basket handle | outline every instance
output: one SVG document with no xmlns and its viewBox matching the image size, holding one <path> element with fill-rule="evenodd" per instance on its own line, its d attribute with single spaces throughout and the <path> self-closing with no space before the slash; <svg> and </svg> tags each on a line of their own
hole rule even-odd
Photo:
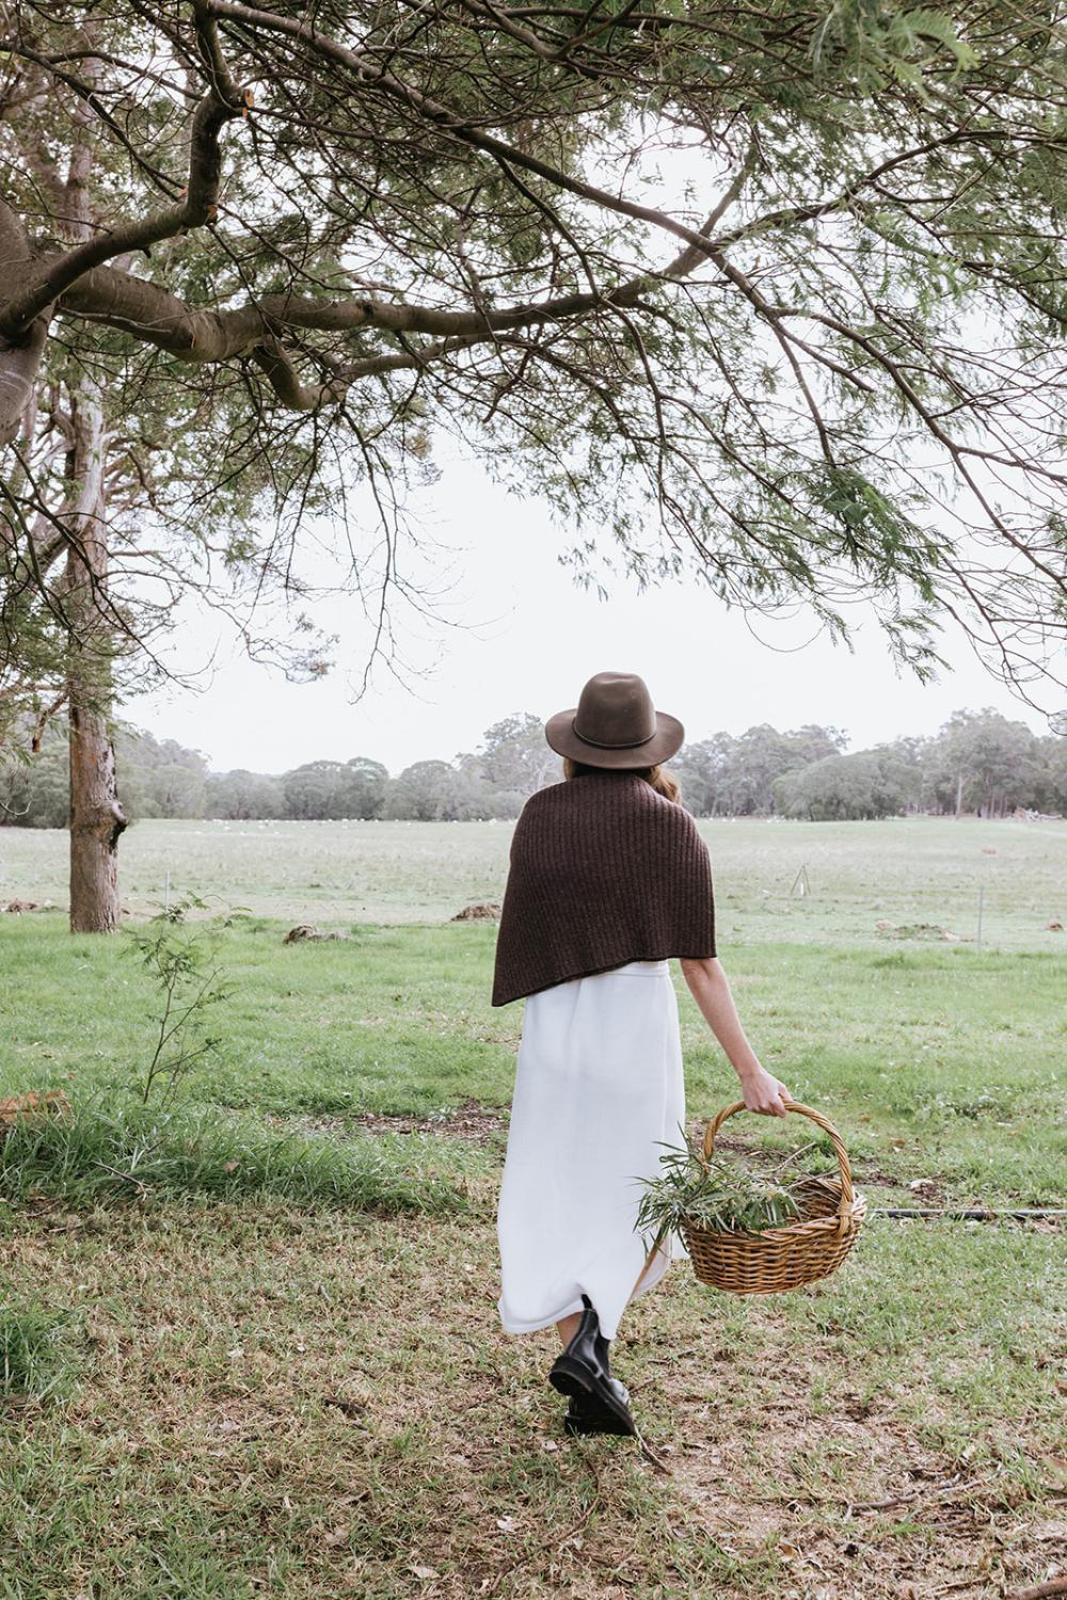
<svg viewBox="0 0 1067 1600">
<path fill-rule="evenodd" d="M 787 1111 L 807 1116 L 829 1136 L 838 1162 L 842 1191 L 838 1214 L 840 1231 L 844 1232 L 850 1224 L 854 1195 L 850 1162 L 843 1142 L 835 1127 L 820 1113 L 807 1105 L 782 1097 Z M 747 1109 L 744 1100 L 739 1100 L 725 1107 L 707 1124 L 703 1141 L 702 1153 L 705 1163 L 711 1159 L 717 1134 L 725 1121 L 736 1113 Z"/>
</svg>

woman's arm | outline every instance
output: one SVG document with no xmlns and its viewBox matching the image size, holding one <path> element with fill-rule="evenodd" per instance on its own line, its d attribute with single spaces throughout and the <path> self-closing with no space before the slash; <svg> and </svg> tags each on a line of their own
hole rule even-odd
<svg viewBox="0 0 1067 1600">
<path fill-rule="evenodd" d="M 746 1107 L 750 1110 L 764 1114 L 783 1116 L 787 1115 L 783 1100 L 792 1098 L 787 1088 L 762 1067 L 742 1028 L 727 977 L 717 957 L 681 958 L 680 964 L 688 986 L 698 1006 L 737 1073 Z"/>
</svg>

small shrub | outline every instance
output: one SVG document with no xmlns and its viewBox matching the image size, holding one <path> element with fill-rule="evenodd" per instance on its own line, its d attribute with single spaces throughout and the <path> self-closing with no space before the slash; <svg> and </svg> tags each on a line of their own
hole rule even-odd
<svg viewBox="0 0 1067 1600">
<path fill-rule="evenodd" d="M 154 917 L 146 930 L 127 930 L 130 951 L 138 956 L 158 990 L 160 1009 L 156 1019 L 156 1044 L 140 1088 L 143 1103 L 147 1103 L 158 1083 L 164 1085 L 160 1100 L 168 1100 L 182 1079 L 217 1049 L 222 1040 L 204 1033 L 205 1013 L 225 998 L 229 991 L 214 960 L 215 944 L 213 935 L 204 929 L 185 927 L 186 912 L 194 908 L 205 909 L 205 901 L 190 893 Z"/>
</svg>

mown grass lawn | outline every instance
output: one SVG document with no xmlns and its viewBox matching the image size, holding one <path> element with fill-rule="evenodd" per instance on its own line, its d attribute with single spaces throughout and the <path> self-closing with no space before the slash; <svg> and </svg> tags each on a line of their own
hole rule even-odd
<svg viewBox="0 0 1067 1600">
<path fill-rule="evenodd" d="M 169 1123 L 133 1098 L 151 1048 L 153 992 L 123 940 L 70 939 L 56 913 L 0 919 L 0 1094 L 62 1086 L 84 1119 L 37 1147 L 19 1129 L 0 1163 L 0 1594 L 5 1600 L 292 1597 L 676 1597 L 1001 1596 L 1067 1569 L 1067 1487 L 1062 1446 L 1067 1255 L 1057 1222 L 893 1222 L 878 1211 L 889 1204 L 1063 1206 L 1067 960 L 1037 920 L 1063 893 L 1058 839 L 1037 849 L 1029 835 L 1018 895 L 987 948 L 858 934 L 859 890 L 884 864 L 851 844 L 833 907 L 793 904 L 804 930 L 760 910 L 719 851 L 721 900 L 736 892 L 745 931 L 720 942 L 746 1029 L 765 1064 L 840 1126 L 873 1214 L 839 1275 L 791 1295 L 744 1302 L 701 1288 L 682 1264 L 626 1314 L 614 1363 L 629 1385 L 650 1452 L 619 1439 L 568 1440 L 559 1429 L 562 1402 L 544 1381 L 553 1336 L 507 1337 L 498 1329 L 494 1209 L 522 1008 L 488 1006 L 494 927 L 447 923 L 406 887 L 405 922 L 337 916 L 349 940 L 287 947 L 277 857 L 261 856 L 261 897 L 280 913 L 218 917 L 214 930 L 232 994 L 210 1020 L 222 1044 Z M 677 976 L 693 1122 L 733 1098 L 733 1076 Z M 455 848 L 424 838 L 426 900 L 499 897 L 462 862 L 484 845 L 449 828 Z M 914 863 L 924 887 L 966 878 L 976 837 L 963 828 Z M 735 1117 L 728 1148 L 796 1147 L 807 1128 Z M 935 920 L 902 877 L 889 915 L 899 922 Z M 794 869 L 789 843 L 766 879 L 777 884 Z M 236 889 L 251 886 L 247 862 L 233 869 Z M 808 866 L 827 840 L 808 832 Z"/>
</svg>

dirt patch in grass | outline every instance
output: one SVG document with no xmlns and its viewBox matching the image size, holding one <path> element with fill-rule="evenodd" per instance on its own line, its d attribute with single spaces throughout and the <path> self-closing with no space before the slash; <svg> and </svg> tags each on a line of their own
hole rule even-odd
<svg viewBox="0 0 1067 1600">
<path fill-rule="evenodd" d="M 368 1112 L 345 1118 L 325 1116 L 289 1117 L 269 1116 L 264 1119 L 277 1126 L 293 1126 L 295 1121 L 303 1129 L 342 1135 L 355 1129 L 378 1134 L 416 1134 L 437 1133 L 483 1145 L 507 1130 L 509 1115 L 507 1109 L 487 1106 L 470 1098 L 454 1109 L 422 1115 L 414 1114 L 392 1114 Z"/>
<path fill-rule="evenodd" d="M 367 1113 L 355 1119 L 359 1126 L 373 1132 L 444 1132 L 451 1136 L 483 1142 L 508 1127 L 508 1113 L 504 1109 L 485 1106 L 474 1100 L 467 1100 L 453 1111 L 425 1117 L 406 1115 L 386 1115 Z"/>
</svg>

